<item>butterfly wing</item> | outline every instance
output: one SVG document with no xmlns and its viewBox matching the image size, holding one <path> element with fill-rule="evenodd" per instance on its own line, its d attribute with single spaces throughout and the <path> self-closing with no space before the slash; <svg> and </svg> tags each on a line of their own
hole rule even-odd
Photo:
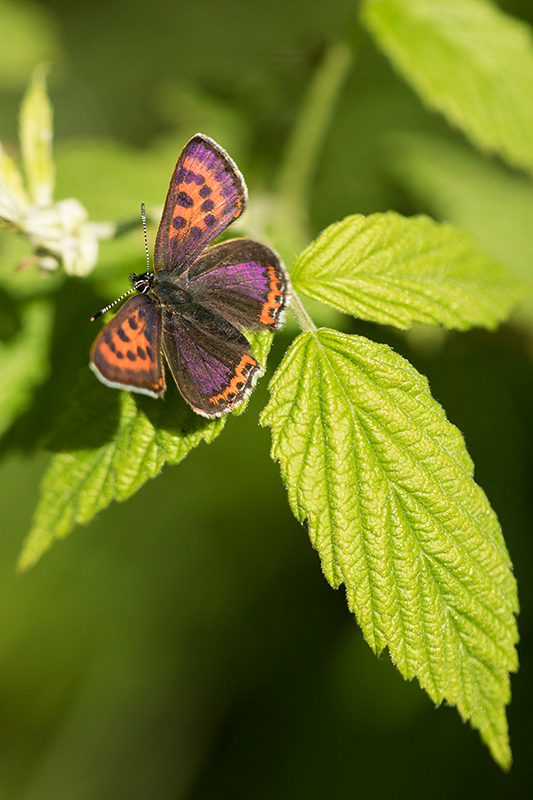
<svg viewBox="0 0 533 800">
<path fill-rule="evenodd" d="M 164 396 L 166 388 L 164 372 L 161 355 L 161 340 L 162 324 L 161 311 L 142 293 L 127 300 L 114 317 L 102 330 L 97 337 L 91 349 L 91 369 L 104 384 L 113 388 L 126 389 L 157 398 Z"/>
<path fill-rule="evenodd" d="M 187 290 L 196 301 L 240 328 L 251 330 L 265 329 L 276 330 L 282 325 L 284 309 L 287 305 L 289 281 L 288 276 L 278 256 L 265 245 L 246 239 L 234 239 L 208 248 L 191 266 L 188 273 Z"/>
<path fill-rule="evenodd" d="M 156 239 L 154 254 L 154 267 L 156 272 L 164 270 L 180 274 L 192 263 L 202 250 L 234 220 L 238 218 L 244 209 L 247 197 L 247 192 L 243 177 L 235 164 L 228 154 L 211 139 L 201 134 L 196 134 L 185 146 L 177 162 L 170 184 Z"/>
<path fill-rule="evenodd" d="M 209 418 L 221 416 L 240 404 L 251 390 L 262 367 L 252 355 L 249 342 L 233 325 L 223 318 L 200 306 L 191 306 L 183 316 L 168 308 L 163 310 L 163 347 L 170 368 L 181 394 L 195 412 Z"/>
</svg>

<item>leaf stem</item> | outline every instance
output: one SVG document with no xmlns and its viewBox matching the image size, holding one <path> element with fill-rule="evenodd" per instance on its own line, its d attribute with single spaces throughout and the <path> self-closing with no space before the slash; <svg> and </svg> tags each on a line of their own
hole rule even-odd
<svg viewBox="0 0 533 800">
<path fill-rule="evenodd" d="M 315 325 L 304 306 L 297 292 L 291 288 L 291 301 L 290 306 L 295 316 L 298 323 L 303 331 L 313 333 L 317 330 Z"/>
</svg>

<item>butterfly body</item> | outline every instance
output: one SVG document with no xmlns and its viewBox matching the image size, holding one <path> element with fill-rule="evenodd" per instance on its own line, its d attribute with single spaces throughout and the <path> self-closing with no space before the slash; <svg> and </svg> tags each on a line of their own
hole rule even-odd
<svg viewBox="0 0 533 800">
<path fill-rule="evenodd" d="M 164 395 L 166 387 L 162 351 L 182 395 L 196 412 L 207 417 L 216 417 L 228 412 L 241 402 L 251 390 L 262 368 L 251 352 L 250 344 L 240 330 L 278 330 L 288 298 L 288 278 L 279 257 L 267 246 L 248 239 L 233 239 L 207 248 L 211 241 L 242 213 L 247 195 L 242 175 L 227 154 L 209 138 L 199 134 L 187 142 L 174 170 L 156 240 L 154 257 L 155 273 L 130 274 L 131 285 L 138 293 L 127 301 L 97 337 L 91 352 L 91 368 L 102 382 L 114 388 L 124 388 L 158 398 Z"/>
</svg>

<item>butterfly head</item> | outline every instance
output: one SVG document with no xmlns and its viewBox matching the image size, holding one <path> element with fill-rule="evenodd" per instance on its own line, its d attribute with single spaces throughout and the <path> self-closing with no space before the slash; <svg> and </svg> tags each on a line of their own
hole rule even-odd
<svg viewBox="0 0 533 800">
<path fill-rule="evenodd" d="M 129 274 L 129 279 L 131 283 L 134 290 L 142 294 L 147 294 L 152 287 L 154 278 L 154 274 L 147 272 L 140 275 L 133 273 Z"/>
</svg>

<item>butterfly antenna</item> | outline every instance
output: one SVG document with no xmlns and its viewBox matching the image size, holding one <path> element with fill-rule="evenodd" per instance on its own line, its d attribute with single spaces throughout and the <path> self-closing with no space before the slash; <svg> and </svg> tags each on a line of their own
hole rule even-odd
<svg viewBox="0 0 533 800">
<path fill-rule="evenodd" d="M 93 316 L 92 316 L 90 321 L 92 322 L 94 321 L 124 299 L 128 295 L 136 289 L 133 286 L 121 296 L 105 307 L 99 311 Z"/>
<path fill-rule="evenodd" d="M 150 263 L 147 236 L 146 213 L 145 204 L 141 202 L 141 214 L 144 237 L 145 247 L 147 262 L 147 271 L 150 272 Z M 104 314 L 114 306 L 120 302 L 128 295 L 135 290 L 134 286 L 121 296 L 98 312 L 91 318 L 91 323 Z"/>
<path fill-rule="evenodd" d="M 145 204 L 141 202 L 141 213 L 142 221 L 144 236 L 145 247 L 147 262 L 147 272 L 150 272 L 150 262 L 148 245 L 147 236 L 146 213 Z"/>
</svg>

